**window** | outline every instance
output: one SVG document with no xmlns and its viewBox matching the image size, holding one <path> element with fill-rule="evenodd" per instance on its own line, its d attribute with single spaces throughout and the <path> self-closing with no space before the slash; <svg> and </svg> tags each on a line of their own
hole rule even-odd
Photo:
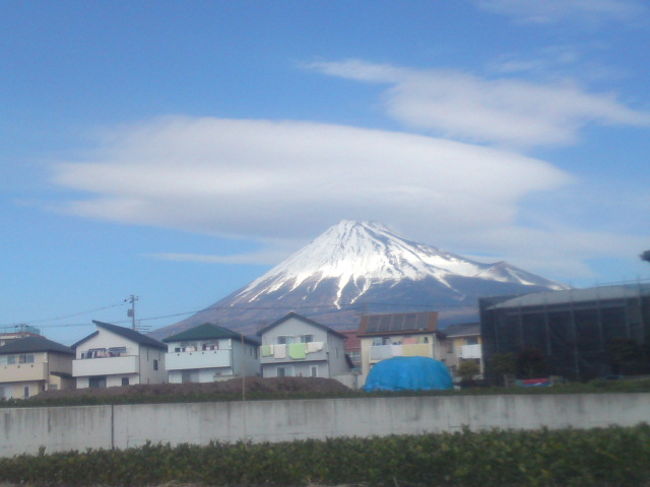
<svg viewBox="0 0 650 487">
<path fill-rule="evenodd" d="M 158 370 L 158 361 L 159 360 L 155 359 L 153 361 L 153 370 Z"/>
<path fill-rule="evenodd" d="M 124 386 L 128 386 L 129 384 L 129 378 L 127 377 L 122 377 L 121 381 L 121 385 Z"/>
<path fill-rule="evenodd" d="M 314 339 L 313 335 L 301 335 L 300 338 L 300 342 L 303 343 L 307 343 L 312 342 L 314 341 L 313 337 Z"/>
<path fill-rule="evenodd" d="M 29 397 L 29 386 L 24 386 L 24 388 L 23 395 L 25 399 Z"/>
<path fill-rule="evenodd" d="M 276 375 L 278 377 L 290 377 L 294 376 L 294 372 L 292 367 L 279 367 L 275 370 L 277 370 Z"/>
<path fill-rule="evenodd" d="M 465 339 L 465 343 L 468 345 L 474 345 L 478 344 L 478 337 L 468 337 Z"/>
<path fill-rule="evenodd" d="M 18 363 L 22 364 L 29 363 L 34 363 L 34 355 L 32 354 L 20 354 L 18 357 Z"/>
<path fill-rule="evenodd" d="M 7 357 L 7 364 L 11 365 L 16 363 L 16 357 L 15 355 L 11 355 Z"/>
<path fill-rule="evenodd" d="M 96 376 L 94 377 L 90 377 L 89 380 L 89 387 L 92 388 L 106 388 L 106 376 Z"/>
<path fill-rule="evenodd" d="M 109 357 L 116 357 L 126 355 L 127 349 L 126 351 L 126 347 L 112 347 L 108 349 L 108 353 Z"/>
<path fill-rule="evenodd" d="M 295 343 L 296 341 L 296 337 L 290 336 L 278 336 L 277 339 L 277 343 L 280 344 L 288 344 Z"/>
<path fill-rule="evenodd" d="M 48 385 L 48 389 L 51 390 L 56 390 L 58 389 L 58 385 L 53 383 L 49 383 Z"/>
<path fill-rule="evenodd" d="M 311 366 L 311 377 L 318 377 L 318 366 Z"/>
</svg>

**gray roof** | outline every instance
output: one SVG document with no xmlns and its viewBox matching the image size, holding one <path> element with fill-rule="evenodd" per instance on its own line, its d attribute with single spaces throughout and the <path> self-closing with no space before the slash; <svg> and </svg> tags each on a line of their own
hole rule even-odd
<svg viewBox="0 0 650 487">
<path fill-rule="evenodd" d="M 345 340 L 346 336 L 339 332 L 327 326 L 305 317 L 294 312 L 290 312 L 290 313 L 261 329 L 257 333 L 258 336 L 260 336 L 276 326 L 292 318 L 299 320 L 312 325 Z"/>
<path fill-rule="evenodd" d="M 29 337 L 15 339 L 8 341 L 4 346 L 0 347 L 0 354 L 34 353 L 39 352 L 51 352 L 74 355 L 74 353 L 71 348 L 45 338 L 41 336 L 27 336 Z"/>
<path fill-rule="evenodd" d="M 205 323 L 168 337 L 162 340 L 162 341 L 166 343 L 187 341 L 215 339 L 233 339 L 238 341 L 242 340 L 252 345 L 256 346 L 260 344 L 256 339 L 242 335 L 229 329 L 208 323 Z"/>
<path fill-rule="evenodd" d="M 575 289 L 541 292 L 528 294 L 505 300 L 488 308 L 489 310 L 496 309 L 565 304 L 573 302 L 579 302 L 598 301 L 637 298 L 641 296 L 650 296 L 650 284 L 640 284 L 620 285 L 595 287 L 582 289 Z"/>
<path fill-rule="evenodd" d="M 480 335 L 480 324 L 477 322 L 472 322 L 468 323 L 462 323 L 452 324 L 441 330 L 447 337 L 466 336 L 476 336 Z"/>
<path fill-rule="evenodd" d="M 142 345 L 166 351 L 168 346 L 152 338 L 146 336 L 134 330 L 127 328 L 94 320 L 93 322 L 97 327 L 105 329 L 121 336 L 139 344 Z M 90 338 L 96 336 L 98 332 L 94 332 L 81 340 L 72 345 L 72 349 L 76 347 Z"/>
</svg>

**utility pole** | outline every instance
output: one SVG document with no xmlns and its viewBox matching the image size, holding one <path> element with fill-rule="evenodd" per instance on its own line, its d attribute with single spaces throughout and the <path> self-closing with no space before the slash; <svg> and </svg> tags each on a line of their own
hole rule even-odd
<svg viewBox="0 0 650 487">
<path fill-rule="evenodd" d="M 131 294 L 130 296 L 124 299 L 124 302 L 126 302 L 130 303 L 131 307 L 127 311 L 127 316 L 132 318 L 132 330 L 136 330 L 135 306 L 135 302 L 139 300 L 138 296 Z"/>
</svg>

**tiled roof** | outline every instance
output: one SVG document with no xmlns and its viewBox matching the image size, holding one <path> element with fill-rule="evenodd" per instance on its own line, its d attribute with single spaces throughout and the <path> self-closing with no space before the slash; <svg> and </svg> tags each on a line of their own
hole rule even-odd
<svg viewBox="0 0 650 487">
<path fill-rule="evenodd" d="M 32 353 L 39 352 L 53 352 L 73 355 L 74 353 L 71 348 L 45 338 L 41 336 L 27 336 L 29 337 L 15 339 L 7 342 L 4 346 L 0 347 L 0 354 Z"/>
<path fill-rule="evenodd" d="M 167 346 L 160 342 L 144 335 L 134 330 L 127 328 L 118 326 L 111 324 L 93 320 L 93 322 L 98 328 L 102 328 L 125 338 L 142 345 L 167 351 Z M 76 343 L 71 347 L 75 348 L 82 343 L 98 334 L 94 332 Z"/>
<path fill-rule="evenodd" d="M 362 316 L 358 332 L 358 336 L 380 336 L 401 335 L 431 333 L 440 334 L 437 330 L 438 312 L 411 312 L 409 313 L 387 313 L 366 315 Z"/>
<path fill-rule="evenodd" d="M 302 321 L 305 323 L 310 324 L 336 336 L 344 339 L 345 335 L 331 328 L 298 314 L 294 312 L 290 312 L 282 318 L 268 325 L 257 332 L 256 334 L 260 336 L 276 326 L 292 318 Z"/>
<path fill-rule="evenodd" d="M 229 329 L 208 323 L 197 326 L 172 336 L 167 337 L 162 341 L 166 343 L 196 340 L 219 339 L 228 338 L 240 341 L 242 339 L 250 344 L 258 345 L 257 341 L 242 335 Z"/>
</svg>

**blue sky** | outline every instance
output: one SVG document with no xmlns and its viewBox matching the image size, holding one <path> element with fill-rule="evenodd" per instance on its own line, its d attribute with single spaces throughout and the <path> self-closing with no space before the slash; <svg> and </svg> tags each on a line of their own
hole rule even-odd
<svg viewBox="0 0 650 487">
<path fill-rule="evenodd" d="M 637 256 L 649 247 L 650 127 L 650 6 L 640 0 L 527 0 L 391 1 L 199 1 L 27 2 L 8 0 L 0 5 L 0 58 L 2 66 L 0 97 L 0 196 L 1 250 L 0 327 L 31 322 L 52 339 L 70 343 L 92 331 L 91 318 L 120 323 L 126 319 L 123 299 L 131 293 L 141 296 L 136 313 L 152 328 L 169 324 L 241 287 L 341 219 L 377 220 L 413 239 L 486 261 L 505 260 L 543 276 L 579 286 L 650 277 L 650 267 Z"/>
</svg>

